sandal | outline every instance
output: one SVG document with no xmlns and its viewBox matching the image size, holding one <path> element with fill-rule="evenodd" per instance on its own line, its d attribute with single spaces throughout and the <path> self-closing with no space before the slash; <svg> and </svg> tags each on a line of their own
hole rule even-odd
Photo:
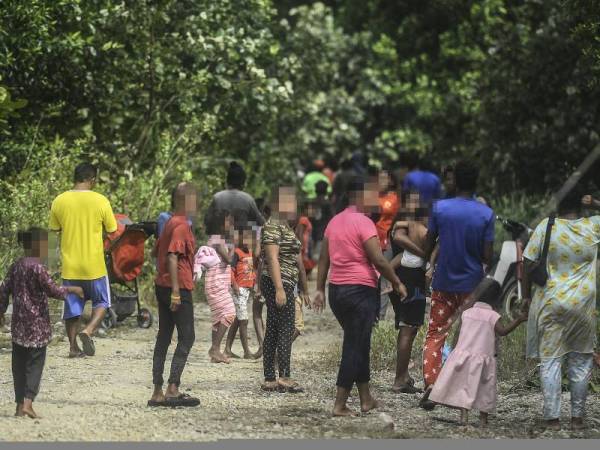
<svg viewBox="0 0 600 450">
<path fill-rule="evenodd" d="M 165 403 L 164 401 L 165 406 L 174 407 L 195 407 L 200 405 L 200 400 L 187 394 L 182 393 L 175 397 L 165 397 Z"/>
<path fill-rule="evenodd" d="M 93 341 L 91 337 L 87 334 L 83 332 L 79 332 L 78 336 L 81 341 L 83 349 L 83 352 L 88 356 L 94 356 L 95 354 L 95 346 Z"/>
<path fill-rule="evenodd" d="M 408 383 L 398 387 L 392 387 L 392 392 L 397 394 L 401 393 L 408 394 L 412 394 L 423 393 L 423 389 L 417 388 L 412 384 Z"/>
<path fill-rule="evenodd" d="M 87 355 L 82 351 L 78 351 L 80 352 L 69 352 L 68 358 L 72 358 L 70 359 L 77 358 L 85 358 Z"/>
<path fill-rule="evenodd" d="M 427 411 L 431 411 L 435 408 L 436 404 L 436 403 L 429 399 L 432 389 L 426 389 L 425 393 L 419 403 L 419 406 L 423 409 Z"/>
<path fill-rule="evenodd" d="M 149 407 L 161 407 L 168 406 L 165 401 L 148 400 L 147 405 Z"/>
</svg>

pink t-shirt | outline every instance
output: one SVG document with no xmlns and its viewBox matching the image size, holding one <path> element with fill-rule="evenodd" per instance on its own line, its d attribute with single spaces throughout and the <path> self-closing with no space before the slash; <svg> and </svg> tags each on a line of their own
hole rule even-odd
<svg viewBox="0 0 600 450">
<path fill-rule="evenodd" d="M 369 239 L 377 236 L 377 230 L 373 221 L 353 207 L 349 207 L 331 219 L 324 234 L 328 241 L 328 246 L 330 258 L 330 272 L 329 277 L 330 283 L 341 285 L 364 285 L 372 287 L 378 287 L 378 275 L 374 267 L 369 261 L 363 244 Z"/>
</svg>

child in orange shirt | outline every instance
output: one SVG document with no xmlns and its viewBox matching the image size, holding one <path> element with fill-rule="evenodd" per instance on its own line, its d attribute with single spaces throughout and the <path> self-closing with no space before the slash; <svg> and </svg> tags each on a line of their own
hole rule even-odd
<svg viewBox="0 0 600 450">
<path fill-rule="evenodd" d="M 229 330 L 226 342 L 225 353 L 227 357 L 239 358 L 237 355 L 233 354 L 231 349 L 237 333 L 238 327 L 240 332 L 240 338 L 244 353 L 244 359 L 253 359 L 253 355 L 250 351 L 248 343 L 248 303 L 255 284 L 256 276 L 253 264 L 254 233 L 252 229 L 242 229 L 238 231 L 238 242 L 235 249 L 232 260 L 232 270 L 233 298 L 236 311 L 236 317 L 232 325 Z"/>
</svg>

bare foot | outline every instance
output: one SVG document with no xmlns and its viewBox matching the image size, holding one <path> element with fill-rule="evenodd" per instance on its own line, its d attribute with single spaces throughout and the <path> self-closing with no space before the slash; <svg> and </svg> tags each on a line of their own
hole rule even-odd
<svg viewBox="0 0 600 450">
<path fill-rule="evenodd" d="M 241 359 L 240 356 L 237 355 L 230 351 L 227 351 L 227 350 L 223 352 L 223 354 L 226 358 Z"/>
<path fill-rule="evenodd" d="M 332 416 L 335 417 L 346 417 L 357 416 L 358 414 L 350 409 L 345 405 L 343 407 L 339 407 L 335 406 L 332 412 Z"/>
<path fill-rule="evenodd" d="M 263 354 L 263 350 L 262 347 L 259 347 L 259 348 L 255 354 L 253 355 L 254 359 L 258 359 L 262 358 Z"/>
<path fill-rule="evenodd" d="M 366 413 L 370 411 L 379 407 L 380 406 L 378 401 L 371 397 L 371 398 L 363 403 L 361 403 L 361 412 Z"/>
<path fill-rule="evenodd" d="M 220 352 L 215 352 L 209 351 L 209 354 L 211 363 L 221 363 L 230 364 L 231 361 L 224 355 Z"/>
<path fill-rule="evenodd" d="M 249 352 L 248 353 L 244 353 L 243 359 L 249 360 L 251 359 L 255 359 L 253 354 Z"/>
<path fill-rule="evenodd" d="M 262 390 L 272 392 L 270 391 L 275 391 L 278 389 L 279 385 L 277 381 L 265 381 L 261 386 L 261 388 Z"/>
<path fill-rule="evenodd" d="M 22 412 L 23 407 L 23 403 L 18 403 L 16 407 L 15 415 L 16 417 L 20 417 L 24 415 L 23 410 Z"/>
<path fill-rule="evenodd" d="M 40 418 L 35 412 L 33 409 L 32 405 L 32 401 L 28 399 L 25 399 L 22 409 L 22 415 L 33 419 Z"/>
</svg>

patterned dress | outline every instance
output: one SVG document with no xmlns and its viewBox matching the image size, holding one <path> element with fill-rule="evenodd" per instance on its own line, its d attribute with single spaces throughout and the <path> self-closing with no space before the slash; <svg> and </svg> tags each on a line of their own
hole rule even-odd
<svg viewBox="0 0 600 450">
<path fill-rule="evenodd" d="M 209 268 L 206 273 L 205 288 L 205 292 L 208 304 L 211 311 L 212 330 L 217 330 L 220 324 L 222 324 L 228 327 L 232 324 L 236 316 L 236 312 L 233 300 L 231 289 L 232 273 L 230 265 L 221 259 L 220 263 Z M 215 235 L 211 235 L 206 246 L 216 247 L 219 245 L 226 245 L 225 241 L 221 236 Z"/>
<path fill-rule="evenodd" d="M 29 348 L 40 348 L 45 346 L 50 342 L 52 335 L 48 301 L 48 297 L 64 300 L 68 291 L 54 282 L 43 265 L 35 258 L 24 257 L 19 259 L 9 268 L 5 279 L 0 285 L 0 313 L 5 313 L 9 303 L 9 297 L 13 297 L 13 310 L 11 323 L 12 341 L 21 346 Z"/>
<path fill-rule="evenodd" d="M 600 216 L 573 220 L 557 219 L 552 229 L 547 264 L 549 277 L 545 287 L 535 289 L 529 316 L 528 329 L 527 356 L 531 358 L 558 358 L 571 352 L 582 353 L 593 353 L 596 341 L 596 271 L 597 247 L 600 240 Z M 536 228 L 525 250 L 524 257 L 535 262 L 541 257 L 548 219 L 544 219 Z"/>
</svg>

